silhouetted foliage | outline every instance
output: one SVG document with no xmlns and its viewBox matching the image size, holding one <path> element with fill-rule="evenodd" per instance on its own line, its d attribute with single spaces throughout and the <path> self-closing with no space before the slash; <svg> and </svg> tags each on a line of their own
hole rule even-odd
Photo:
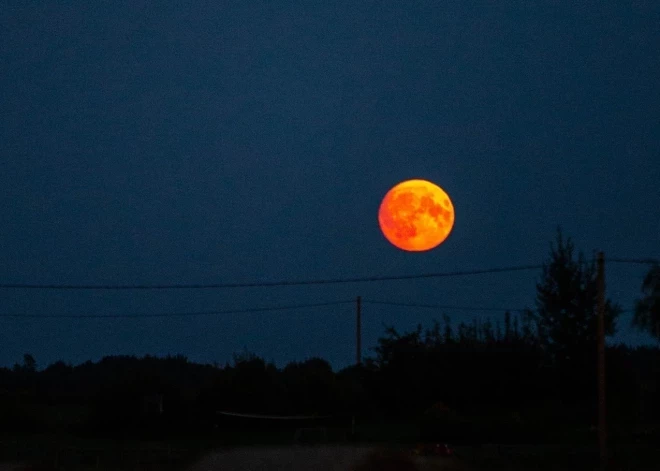
<svg viewBox="0 0 660 471">
<path fill-rule="evenodd" d="M 596 350 L 597 312 L 597 272 L 595 260 L 587 261 L 582 252 L 576 253 L 575 246 L 570 238 L 565 238 L 558 228 L 555 242 L 551 245 L 549 257 L 544 263 L 541 278 L 537 285 L 536 309 L 539 339 L 550 361 L 556 366 L 557 378 L 555 389 L 565 403 L 576 406 L 585 419 L 595 417 Z M 620 307 L 608 299 L 605 300 L 605 332 L 607 336 L 614 335 L 616 328 L 616 320 L 621 312 Z"/>
<path fill-rule="evenodd" d="M 585 355 L 596 351 L 596 316 L 597 294 L 597 274 L 594 260 L 587 261 L 582 253 L 576 254 L 574 245 L 570 238 L 564 238 L 562 232 L 558 229 L 556 240 L 551 246 L 549 259 L 544 263 L 541 280 L 537 284 L 537 296 L 536 305 L 542 342 L 556 361 L 581 361 Z M 616 320 L 621 312 L 620 307 L 607 299 L 605 309 L 605 327 L 606 335 L 610 336 L 614 334 L 616 329 Z"/>
<path fill-rule="evenodd" d="M 479 409 L 509 407 L 523 408 L 527 403 L 542 400 L 543 396 L 552 394 L 552 372 L 545 367 L 532 311 L 526 311 L 515 317 L 505 312 L 504 322 L 506 329 L 504 333 L 495 331 L 491 320 L 459 324 L 455 339 L 448 327 L 450 322 L 445 315 L 445 335 L 441 335 L 442 325 L 436 321 L 431 328 L 424 331 L 420 325 L 414 331 L 402 334 L 390 327 L 386 329 L 386 335 L 380 338 L 373 363 L 378 367 L 380 396 L 384 413 L 396 417 L 419 413 L 437 401 L 441 401 L 459 408 Z"/>
<path fill-rule="evenodd" d="M 300 363 L 294 362 L 288 364 L 282 371 L 282 376 L 288 395 L 289 400 L 292 404 L 296 404 L 296 408 L 300 413 L 315 414 L 326 414 L 335 410 L 335 376 L 330 365 L 325 360 L 318 358 L 313 358 Z"/>
<path fill-rule="evenodd" d="M 647 332 L 660 341 L 660 265 L 656 264 L 650 268 L 643 281 L 641 289 L 643 297 L 636 302 L 633 325 Z"/>
<path fill-rule="evenodd" d="M 281 399 L 284 394 L 283 387 L 274 365 L 265 361 L 254 354 L 246 353 L 235 357 L 233 367 L 225 368 L 224 372 L 229 386 L 223 396 L 224 400 L 221 404 L 224 410 L 249 413 L 262 413 L 277 414 Z"/>
<path fill-rule="evenodd" d="M 47 432 L 63 431 L 104 436 L 161 436 L 165 434 L 210 433 L 227 427 L 227 437 L 238 427 L 254 427 L 254 422 L 221 421 L 218 411 L 288 415 L 332 414 L 342 426 L 348 428 L 354 415 L 360 422 L 372 420 L 416 420 L 424 437 L 452 441 L 530 440 L 552 428 L 581 423 L 579 417 L 564 399 L 558 400 L 557 383 L 565 374 L 559 366 L 546 363 L 538 341 L 526 329 L 525 313 L 507 316 L 513 326 L 518 319 L 520 327 L 498 336 L 491 320 L 463 324 L 463 336 L 445 335 L 448 319 L 403 333 L 388 327 L 375 350 L 376 356 L 362 366 L 353 366 L 334 373 L 327 361 L 317 358 L 291 363 L 280 369 L 251 353 L 237 356 L 233 364 L 222 367 L 195 364 L 180 356 L 167 358 L 115 356 L 73 367 L 60 361 L 30 375 L 20 370 L 0 369 L 0 426 L 4 431 Z M 660 409 L 656 403 L 660 373 L 660 350 L 608 347 L 608 392 L 612 422 L 652 422 L 660 419 Z"/>
<path fill-rule="evenodd" d="M 37 372 L 37 367 L 35 358 L 29 353 L 25 353 L 23 356 L 23 363 L 21 364 L 16 363 L 13 368 L 15 372 L 31 374 Z"/>
</svg>

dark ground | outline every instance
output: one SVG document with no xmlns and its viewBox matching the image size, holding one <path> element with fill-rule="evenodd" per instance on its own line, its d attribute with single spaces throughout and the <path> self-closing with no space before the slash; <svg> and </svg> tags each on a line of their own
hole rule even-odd
<svg viewBox="0 0 660 471">
<path fill-rule="evenodd" d="M 491 469 L 534 470 L 598 469 L 598 453 L 591 436 L 586 440 L 549 444 L 508 444 L 454 445 L 455 456 L 449 458 L 417 456 L 413 454 L 414 444 L 401 439 L 409 435 L 405 427 L 397 426 L 400 435 L 393 440 L 383 441 L 387 428 L 380 427 L 381 433 L 369 440 L 368 431 L 379 429 L 375 426 L 363 429 L 364 440 L 358 443 L 337 442 L 306 445 L 293 445 L 290 437 L 279 437 L 279 443 L 268 443 L 266 437 L 252 438 L 253 445 L 246 444 L 250 441 L 246 436 L 241 440 L 236 437 L 231 445 L 217 437 L 170 438 L 159 441 L 99 439 L 86 439 L 60 435 L 0 437 L 0 471 L 19 469 L 74 471 L 91 470 L 159 470 L 163 471 L 244 470 L 367 470 L 371 469 L 388 470 L 382 465 L 366 464 L 371 454 L 382 454 L 383 450 L 396 454 L 380 461 L 393 465 L 399 459 L 399 466 L 389 469 L 434 470 L 484 470 Z M 658 442 L 651 435 L 642 441 L 638 438 L 611 444 L 612 470 L 657 470 Z M 329 434 L 329 440 L 336 438 Z"/>
</svg>

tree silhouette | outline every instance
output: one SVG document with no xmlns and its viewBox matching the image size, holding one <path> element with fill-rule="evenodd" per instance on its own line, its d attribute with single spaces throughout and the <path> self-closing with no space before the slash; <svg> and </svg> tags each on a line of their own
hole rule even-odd
<svg viewBox="0 0 660 471">
<path fill-rule="evenodd" d="M 335 377 L 330 364 L 325 360 L 318 358 L 312 358 L 300 363 L 291 361 L 282 371 L 282 375 L 290 403 L 294 406 L 291 412 L 311 414 L 325 414 L 332 410 L 334 405 Z"/>
<path fill-rule="evenodd" d="M 36 359 L 29 353 L 25 353 L 23 356 L 23 365 L 16 363 L 13 368 L 15 372 L 30 373 L 35 373 L 37 369 Z"/>
<path fill-rule="evenodd" d="M 576 255 L 574 245 L 570 238 L 564 238 L 559 228 L 555 243 L 551 245 L 550 256 L 543 266 L 541 280 L 537 283 L 536 312 L 537 316 L 539 341 L 551 363 L 555 365 L 558 380 L 554 385 L 564 401 L 574 406 L 583 414 L 582 418 L 590 420 L 595 412 L 594 404 L 596 364 L 597 300 L 597 273 L 594 261 L 587 261 L 581 251 Z M 609 337 L 615 333 L 615 322 L 622 309 L 607 299 L 605 305 L 605 332 Z"/>
<path fill-rule="evenodd" d="M 587 352 L 595 351 L 596 334 L 597 275 L 594 261 L 587 261 L 581 251 L 576 257 L 574 245 L 570 238 L 564 238 L 559 228 L 556 241 L 551 247 L 549 260 L 544 263 L 541 280 L 537 284 L 537 296 L 536 303 L 541 341 L 547 348 L 555 361 L 577 360 Z M 610 336 L 615 333 L 615 322 L 621 311 L 620 307 L 606 299 L 605 314 L 605 327 L 606 335 Z"/>
<path fill-rule="evenodd" d="M 660 265 L 655 263 L 644 278 L 641 289 L 643 297 L 636 302 L 633 325 L 642 330 L 645 330 L 660 341 Z"/>
<path fill-rule="evenodd" d="M 223 368 L 189 362 L 184 356 L 152 357 L 112 356 L 74 366 L 59 361 L 31 374 L 21 365 L 16 369 L 0 368 L 0 433 L 58 433 L 62 431 L 88 436 L 161 438 L 190 433 L 219 434 L 218 438 L 231 441 L 238 429 L 247 434 L 266 432 L 290 438 L 287 422 L 236 419 L 216 413 L 222 411 L 280 415 L 332 415 L 332 422 L 347 432 L 355 415 L 357 424 L 416 422 L 422 435 L 430 440 L 477 442 L 533 440 L 586 423 L 577 411 L 590 411 L 587 401 L 571 404 L 565 401 L 594 390 L 593 366 L 571 368 L 571 362 L 557 363 L 546 362 L 530 313 L 514 314 L 499 320 L 510 324 L 509 337 L 494 333 L 492 320 L 462 323 L 463 339 L 443 331 L 450 324 L 447 316 L 425 329 L 420 326 L 407 333 L 388 328 L 375 349 L 377 358 L 334 374 L 329 363 L 319 357 L 290 363 L 281 369 L 257 356 L 245 352 Z M 660 421 L 660 408 L 657 401 L 660 373 L 659 348 L 607 347 L 611 423 L 635 421 L 652 424 Z M 150 407 L 154 398 L 161 407 Z"/>
</svg>

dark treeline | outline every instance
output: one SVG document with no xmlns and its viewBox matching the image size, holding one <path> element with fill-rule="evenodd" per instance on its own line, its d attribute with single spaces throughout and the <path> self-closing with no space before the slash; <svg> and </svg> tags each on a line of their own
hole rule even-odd
<svg viewBox="0 0 660 471">
<path fill-rule="evenodd" d="M 242 354 L 225 366 L 194 364 L 181 355 L 163 358 L 114 356 L 72 367 L 59 361 L 38 372 L 30 355 L 12 369 L 0 368 L 0 424 L 3 432 L 66 432 L 99 435 L 161 435 L 165 433 L 207 433 L 223 422 L 216 411 L 282 415 L 314 414 L 335 416 L 338 424 L 347 426 L 354 415 L 359 422 L 415 421 L 424 436 L 454 440 L 517 440 L 584 428 L 595 424 L 596 384 L 593 371 L 569 371 L 548 363 L 528 320 L 506 315 L 501 330 L 489 323 L 452 326 L 447 322 L 401 334 L 390 328 L 380 340 L 373 357 L 361 365 L 334 372 L 326 361 L 316 358 L 278 368 L 254 355 Z M 627 426 L 660 423 L 660 408 L 657 404 L 660 354 L 657 348 L 608 347 L 608 399 L 611 424 Z"/>
<path fill-rule="evenodd" d="M 75 366 L 60 361 L 39 370 L 36 359 L 28 354 L 11 369 L 0 367 L 0 433 L 54 432 L 106 436 L 162 436 L 168 434 L 207 434 L 236 429 L 238 423 L 251 427 L 255 422 L 231 420 L 217 412 L 277 415 L 330 415 L 332 425 L 349 430 L 353 417 L 357 424 L 415 423 L 418 439 L 477 442 L 494 441 L 555 440 L 564 437 L 593 436 L 597 403 L 595 318 L 597 276 L 595 264 L 576 253 L 570 240 L 559 234 L 538 282 L 536 307 L 519 313 L 503 313 L 501 318 L 453 324 L 448 317 L 406 333 L 388 327 L 365 363 L 334 372 L 328 362 L 318 357 L 278 367 L 247 351 L 223 366 L 195 364 L 183 356 L 153 357 L 113 356 Z M 656 427 L 660 422 L 660 349 L 653 347 L 634 348 L 618 345 L 606 349 L 608 421 L 613 439 L 624 432 Z M 659 328 L 660 284 L 655 266 L 643 283 L 644 298 L 638 302 L 635 323 L 657 335 Z M 606 334 L 613 335 L 621 308 L 606 300 Z"/>
</svg>

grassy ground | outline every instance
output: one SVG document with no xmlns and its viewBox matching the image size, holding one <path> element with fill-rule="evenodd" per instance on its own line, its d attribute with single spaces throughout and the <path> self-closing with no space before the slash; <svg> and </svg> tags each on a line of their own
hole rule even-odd
<svg viewBox="0 0 660 471">
<path fill-rule="evenodd" d="M 213 444 L 200 439 L 160 441 L 161 442 L 134 440 L 86 439 L 77 437 L 40 435 L 34 436 L 4 437 L 0 441 L 0 461 L 30 463 L 35 470 L 85 470 L 89 469 L 118 470 L 158 469 L 168 471 L 174 471 L 187 468 L 189 464 L 211 449 Z"/>
<path fill-rule="evenodd" d="M 347 445 L 340 433 L 328 436 L 337 443 L 327 443 L 322 446 L 292 446 L 292 436 L 287 433 L 275 438 L 266 434 L 236 433 L 230 441 L 225 433 L 204 437 L 180 437 L 157 441 L 83 438 L 63 435 L 4 436 L 0 438 L 0 463 L 30 462 L 36 464 L 35 471 L 129 470 L 194 471 L 235 469 L 239 470 L 264 469 L 312 469 L 316 471 L 355 468 L 377 449 L 394 449 L 409 456 L 415 438 L 413 428 L 404 424 L 394 424 L 389 427 L 376 424 L 371 426 L 363 425 L 357 429 L 363 440 L 357 443 Z M 524 470 L 589 470 L 598 468 L 598 457 L 593 440 L 591 438 L 555 444 L 455 445 L 456 458 L 415 457 L 412 470 L 489 470 L 493 469 Z M 610 448 L 613 465 L 611 471 L 636 470 L 658 470 L 658 441 L 634 442 L 613 437 Z M 9 465 L 0 465 L 0 471 L 5 471 Z"/>
<path fill-rule="evenodd" d="M 250 471 L 256 470 L 327 471 L 434 471 L 438 470 L 457 471 L 468 471 L 465 465 L 458 460 L 451 458 L 438 459 L 414 456 L 410 449 L 397 447 L 358 445 L 356 446 L 322 446 L 306 447 L 238 448 L 209 454 L 193 465 L 189 471 L 216 471 L 227 470 Z"/>
<path fill-rule="evenodd" d="M 457 447 L 456 451 L 463 461 L 469 468 L 482 470 L 491 469 L 560 471 L 558 470 L 594 470 L 599 469 L 599 460 L 597 447 L 593 446 L 562 444 L 540 444 L 536 445 L 494 445 Z M 650 445 L 628 445 L 610 446 L 610 465 L 609 470 L 614 471 L 634 470 L 649 471 L 658 469 L 658 447 Z"/>
<path fill-rule="evenodd" d="M 63 456 L 57 464 L 50 458 L 34 458 L 17 461 L 21 463 L 31 463 L 34 471 L 69 470 L 75 471 L 92 470 L 108 471 L 115 470 L 148 471 L 157 470 L 170 471 L 185 470 L 189 471 L 260 470 L 312 470 L 316 471 L 357 470 L 363 471 L 374 470 L 384 471 L 388 469 L 428 471 L 443 469 L 449 471 L 482 471 L 496 469 L 521 471 L 598 470 L 597 456 L 594 450 L 572 449 L 549 445 L 525 446 L 507 446 L 505 450 L 496 446 L 464 447 L 457 448 L 458 456 L 453 458 L 415 457 L 406 450 L 399 452 L 399 463 L 409 463 L 408 467 L 384 467 L 382 463 L 391 463 L 396 460 L 370 460 L 369 455 L 378 451 L 381 446 L 324 446 L 304 447 L 240 447 L 207 452 L 203 454 L 173 457 L 155 454 L 151 456 L 132 454 L 127 449 L 122 453 L 109 447 L 97 454 Z M 635 449 L 629 448 L 616 457 L 611 470 L 657 470 L 656 451 L 647 447 Z M 0 465 L 0 471 L 12 469 L 8 464 Z"/>
</svg>

